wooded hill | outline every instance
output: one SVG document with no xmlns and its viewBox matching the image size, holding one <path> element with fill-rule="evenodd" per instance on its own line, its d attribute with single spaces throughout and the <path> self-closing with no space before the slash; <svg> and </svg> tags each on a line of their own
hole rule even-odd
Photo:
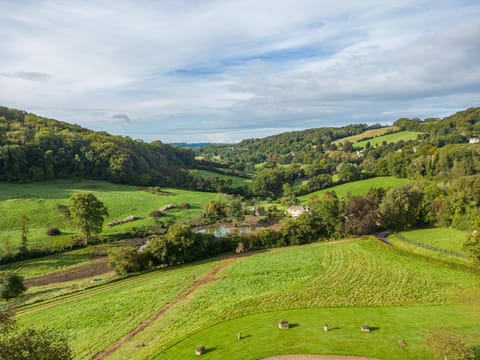
<svg viewBox="0 0 480 360">
<path fill-rule="evenodd" d="M 234 163 L 238 170 L 255 170 L 255 164 L 266 162 L 269 163 L 288 164 L 294 163 L 313 164 L 321 160 L 326 152 L 340 150 L 348 153 L 353 151 L 350 143 L 345 147 L 341 139 L 360 134 L 368 130 L 379 129 L 381 125 L 356 124 L 337 128 L 323 128 L 289 132 L 260 139 L 248 139 L 233 145 L 215 145 L 196 150 L 197 154 L 201 156 L 206 160 L 220 161 L 224 167 Z M 411 119 L 403 118 L 396 120 L 393 124 L 399 133 L 405 130 L 421 132 L 418 140 L 410 141 L 408 143 L 430 145 L 438 149 L 449 144 L 467 144 L 471 136 L 480 136 L 480 107 L 468 109 L 442 119 L 436 118 L 430 118 L 422 120 L 415 118 Z M 395 147 L 395 151 L 404 146 L 406 141 L 400 141 L 399 145 Z"/>
<path fill-rule="evenodd" d="M 192 167 L 194 163 L 194 154 L 189 150 L 176 148 L 158 141 L 148 143 L 122 136 L 113 136 L 105 132 L 92 131 L 73 124 L 45 118 L 23 111 L 0 107 L 0 181 L 35 181 L 62 178 L 77 177 L 106 180 L 114 182 L 139 185 L 175 185 L 180 186 L 191 183 L 187 173 L 182 169 Z"/>
</svg>

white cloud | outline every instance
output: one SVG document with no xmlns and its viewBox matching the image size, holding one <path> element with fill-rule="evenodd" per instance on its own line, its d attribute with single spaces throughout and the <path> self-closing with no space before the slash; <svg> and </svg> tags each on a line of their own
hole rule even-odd
<svg viewBox="0 0 480 360">
<path fill-rule="evenodd" d="M 407 113 L 417 116 L 435 116 L 478 104 L 480 92 L 480 27 L 478 23 L 480 5 L 474 1 L 454 1 L 412 0 L 399 2 L 367 1 L 269 0 L 187 1 L 158 2 L 89 2 L 71 1 L 1 2 L 0 25 L 1 50 L 0 104 L 20 108 L 94 128 L 151 140 L 158 138 L 165 141 L 233 140 L 283 131 L 287 129 L 342 124 L 361 121 L 374 122 L 392 120 Z M 126 115 L 136 121 L 119 123 L 119 115 Z"/>
</svg>

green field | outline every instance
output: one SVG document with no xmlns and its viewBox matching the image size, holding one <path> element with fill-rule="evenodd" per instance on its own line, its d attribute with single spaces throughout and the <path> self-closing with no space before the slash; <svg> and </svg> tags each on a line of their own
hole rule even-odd
<svg viewBox="0 0 480 360">
<path fill-rule="evenodd" d="M 361 180 L 335 186 L 304 195 L 298 197 L 299 201 L 303 204 L 308 202 L 309 198 L 313 196 L 319 196 L 329 191 L 335 191 L 339 197 L 344 197 L 348 192 L 352 195 L 363 195 L 367 193 L 371 188 L 387 188 L 408 183 L 410 181 L 407 179 L 392 177 L 376 177 L 374 178 L 370 178 L 365 180 Z"/>
<path fill-rule="evenodd" d="M 332 354 L 366 356 L 382 359 L 431 359 L 432 355 L 423 348 L 421 340 L 426 329 L 437 326 L 447 326 L 461 332 L 468 343 L 475 346 L 478 342 L 480 311 L 469 314 L 471 308 L 464 306 L 413 306 L 409 307 L 366 307 L 309 309 L 277 311 L 246 316 L 219 324 L 194 334 L 165 352 L 153 358 L 173 360 L 180 359 L 195 359 L 194 349 L 203 344 L 209 352 L 201 358 L 210 359 L 256 359 L 274 355 L 289 354 Z M 295 326 L 288 330 L 279 330 L 276 325 L 279 319 L 286 319 Z M 366 323 L 379 329 L 367 334 L 359 332 L 360 325 Z M 326 333 L 323 330 L 323 323 L 328 323 L 332 330 Z M 239 330 L 244 337 L 241 341 L 237 340 L 236 335 Z M 403 348 L 399 346 L 399 340 L 404 340 L 408 346 Z"/>
<path fill-rule="evenodd" d="M 372 139 L 355 142 L 353 145 L 354 148 L 364 148 L 369 141 L 371 146 L 380 145 L 385 141 L 387 143 L 396 143 L 402 140 L 404 141 L 415 140 L 420 133 L 421 132 L 409 131 L 402 131 L 394 133 L 376 137 Z"/>
<path fill-rule="evenodd" d="M 85 359 L 115 342 L 143 321 L 147 319 L 181 294 L 196 280 L 216 265 L 215 261 L 204 264 L 149 273 L 118 282 L 109 284 L 64 297 L 54 301 L 19 310 L 17 317 L 20 323 L 30 326 L 37 326 L 41 324 L 58 329 L 65 332 L 70 340 L 77 359 Z"/>
<path fill-rule="evenodd" d="M 57 204 L 67 204 L 70 196 L 77 192 L 92 192 L 105 204 L 109 212 L 109 216 L 104 223 L 124 218 L 129 215 L 140 216 L 140 220 L 109 228 L 105 226 L 102 234 L 109 235 L 128 232 L 134 227 L 139 227 L 153 225 L 155 221 L 148 215 L 151 211 L 170 203 L 178 205 L 185 202 L 189 203 L 193 208 L 185 210 L 179 208 L 170 210 L 162 221 L 176 221 L 182 222 L 194 219 L 201 215 L 203 205 L 210 200 L 222 195 L 212 193 L 198 192 L 177 189 L 161 188 L 171 196 L 149 193 L 138 187 L 91 180 L 57 180 L 45 182 L 24 184 L 0 183 L 0 226 L 2 230 L 0 234 L 0 256 L 6 253 L 9 249 L 15 251 L 20 241 L 20 220 L 23 215 L 29 219 L 29 247 L 33 249 L 50 248 L 58 249 L 73 242 L 72 235 L 74 231 L 65 216 L 57 208 Z M 46 236 L 45 232 L 48 227 L 58 227 L 64 234 L 59 236 L 51 237 Z"/>
<path fill-rule="evenodd" d="M 348 141 L 352 143 L 355 143 L 363 140 L 364 139 L 377 137 L 382 136 L 391 131 L 394 131 L 398 129 L 394 126 L 387 126 L 389 127 L 384 127 L 377 129 L 367 130 L 357 135 L 355 135 L 339 139 L 334 141 L 333 143 L 337 144 L 342 143 Z"/>
<path fill-rule="evenodd" d="M 401 232 L 406 238 L 426 244 L 449 250 L 451 250 L 459 252 L 463 252 L 462 247 L 463 243 L 467 240 L 468 232 L 451 228 L 432 228 L 428 229 L 423 229 Z"/>
<path fill-rule="evenodd" d="M 428 358 L 420 347 L 421 339 L 426 329 L 437 326 L 440 319 L 456 321 L 455 326 L 464 329 L 466 335 L 480 331 L 480 323 L 467 316 L 468 311 L 463 307 L 464 299 L 480 299 L 479 277 L 467 271 L 459 270 L 396 252 L 373 240 L 318 243 L 306 246 L 278 249 L 239 259 L 218 273 L 219 280 L 200 287 L 183 301 L 173 306 L 163 315 L 125 344 L 112 355 L 111 359 L 145 359 L 160 358 L 183 359 L 185 354 L 193 351 L 191 347 L 199 341 L 207 347 L 215 348 L 206 358 L 224 359 L 226 353 L 239 359 L 257 358 L 273 351 L 285 352 L 297 339 L 276 333 L 275 322 L 282 316 L 299 325 L 291 331 L 300 338 L 306 334 L 318 331 L 318 323 L 328 322 L 339 329 L 331 332 L 336 341 L 325 344 L 321 337 L 315 337 L 297 348 L 303 351 L 327 351 L 339 354 L 378 354 L 383 359 L 389 359 L 385 355 L 398 349 L 397 338 L 404 338 L 410 343 L 407 354 L 419 353 L 419 358 Z M 20 316 L 21 322 L 28 325 L 49 324 L 70 334 L 77 358 L 84 358 L 115 342 L 127 332 L 171 301 L 198 276 L 214 266 L 217 262 L 157 272 L 115 283 L 87 291 L 78 299 L 70 302 L 50 303 L 46 309 L 41 304 L 27 308 L 28 315 Z M 368 335 L 375 339 L 375 350 L 366 343 L 359 348 L 359 325 L 365 322 L 380 329 Z M 251 345 L 234 355 L 227 346 L 238 331 L 250 336 Z M 282 339 L 279 346 L 271 342 L 271 336 Z M 313 309 L 289 311 L 293 309 Z"/>
<path fill-rule="evenodd" d="M 191 173 L 201 176 L 206 179 L 213 177 L 217 177 L 228 180 L 228 179 L 232 180 L 232 186 L 234 187 L 245 186 L 250 186 L 252 181 L 251 179 L 248 179 L 236 176 L 220 174 L 215 172 L 204 170 L 194 169 L 196 170 L 190 170 Z"/>
</svg>

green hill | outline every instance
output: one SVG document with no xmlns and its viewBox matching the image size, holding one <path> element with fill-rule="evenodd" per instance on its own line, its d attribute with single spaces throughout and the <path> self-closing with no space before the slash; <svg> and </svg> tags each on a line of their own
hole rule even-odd
<svg viewBox="0 0 480 360">
<path fill-rule="evenodd" d="M 28 241 L 29 249 L 59 249 L 74 242 L 72 236 L 75 232 L 61 207 L 68 203 L 69 196 L 78 192 L 92 192 L 98 199 L 104 203 L 110 213 L 104 225 L 111 221 L 122 219 L 130 215 L 138 217 L 136 221 L 112 227 L 104 226 L 103 235 L 126 234 L 134 228 L 154 225 L 154 220 L 149 216 L 150 212 L 172 202 L 178 206 L 183 203 L 191 204 L 191 209 L 173 209 L 167 212 L 165 217 L 160 221 L 169 222 L 179 222 L 191 220 L 201 215 L 203 205 L 210 200 L 217 198 L 219 194 L 204 192 L 199 192 L 170 188 L 161 188 L 164 192 L 159 194 L 146 191 L 147 189 L 128 185 L 114 184 L 102 181 L 72 179 L 74 180 L 59 180 L 24 184 L 0 183 L 0 229 L 0 256 L 5 255 L 7 243 L 11 247 L 11 251 L 16 251 L 20 240 L 20 223 L 22 215 L 27 217 L 29 230 Z M 50 237 L 45 234 L 47 227 L 58 227 L 64 235 Z"/>
<path fill-rule="evenodd" d="M 193 359 L 196 346 L 203 345 L 209 350 L 208 359 L 257 359 L 268 355 L 290 353 L 314 353 L 366 355 L 383 359 L 430 359 L 431 355 L 423 348 L 423 338 L 427 330 L 443 325 L 457 329 L 469 345 L 478 346 L 480 325 L 478 276 L 466 271 L 456 269 L 392 250 L 374 240 L 319 243 L 307 246 L 279 249 L 242 258 L 221 260 L 153 272 L 48 303 L 33 305 L 20 311 L 18 318 L 21 323 L 30 326 L 46 324 L 69 334 L 77 358 L 86 358 L 114 344 L 144 321 L 150 318 L 136 335 L 123 341 L 109 359 Z M 287 331 L 280 331 L 277 326 L 278 319 L 289 320 L 293 327 Z M 377 329 L 370 334 L 360 333 L 359 326 L 366 323 Z M 321 330 L 326 321 L 333 330 L 326 334 Z M 403 340 L 409 345 L 405 348 L 399 348 L 398 340 Z M 239 342 L 235 337 L 239 331 L 246 337 Z"/>
<path fill-rule="evenodd" d="M 192 151 L 178 148 L 156 141 L 149 143 L 120 136 L 113 136 L 103 132 L 97 132 L 64 122 L 45 118 L 19 110 L 0 107 L 0 181 L 36 181 L 76 176 L 139 185 L 180 185 L 189 183 L 181 169 L 194 165 L 194 156 Z"/>
<path fill-rule="evenodd" d="M 386 144 L 392 143 L 396 143 L 400 141 L 404 141 L 415 140 L 422 132 L 408 131 L 402 131 L 394 133 L 375 137 L 371 139 L 354 142 L 353 147 L 356 148 L 364 148 L 368 142 L 372 146 L 377 146 L 385 142 Z"/>
<path fill-rule="evenodd" d="M 319 196 L 328 192 L 333 191 L 340 197 L 344 197 L 348 192 L 352 195 L 363 195 L 367 193 L 370 189 L 375 188 L 387 188 L 408 183 L 410 180 L 401 178 L 391 177 L 376 177 L 363 180 L 355 181 L 348 183 L 335 186 L 304 195 L 298 197 L 298 200 L 302 203 L 306 203 L 310 197 L 315 196 Z"/>
</svg>

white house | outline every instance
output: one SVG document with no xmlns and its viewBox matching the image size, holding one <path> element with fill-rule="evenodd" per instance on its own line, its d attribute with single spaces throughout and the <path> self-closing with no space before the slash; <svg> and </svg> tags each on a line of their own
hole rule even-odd
<svg viewBox="0 0 480 360">
<path fill-rule="evenodd" d="M 471 137 L 469 140 L 469 144 L 475 144 L 480 143 L 480 139 L 479 138 L 475 136 L 476 137 Z"/>
<path fill-rule="evenodd" d="M 294 218 L 298 217 L 305 212 L 311 211 L 309 210 L 311 209 L 307 206 L 292 205 L 294 206 L 290 206 L 286 211 L 290 214 L 290 216 Z"/>
</svg>

